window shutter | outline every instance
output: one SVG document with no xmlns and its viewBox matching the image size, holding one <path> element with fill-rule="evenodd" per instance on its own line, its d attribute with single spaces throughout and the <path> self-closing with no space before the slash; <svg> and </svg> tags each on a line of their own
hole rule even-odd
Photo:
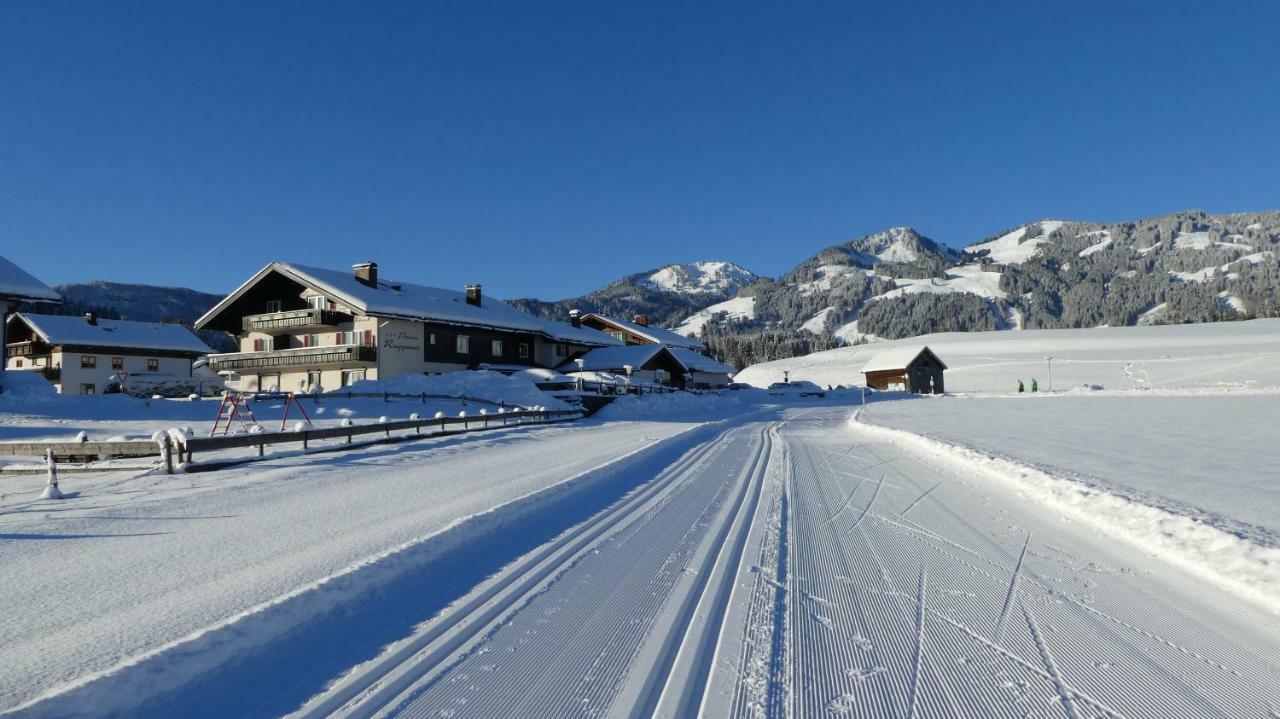
<svg viewBox="0 0 1280 719">
<path fill-rule="evenodd" d="M 364 346 L 373 346 L 373 334 L 372 330 L 364 330 Z"/>
<path fill-rule="evenodd" d="M 343 336 L 342 338 L 343 333 L 338 331 L 335 335 L 335 344 L 339 345 L 343 345 Z"/>
</svg>

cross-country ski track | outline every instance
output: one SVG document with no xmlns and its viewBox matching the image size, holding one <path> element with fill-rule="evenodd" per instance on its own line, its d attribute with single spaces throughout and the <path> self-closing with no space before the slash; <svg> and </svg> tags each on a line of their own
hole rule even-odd
<svg viewBox="0 0 1280 719">
<path fill-rule="evenodd" d="M 503 566 L 369 659 L 343 672 L 293 713 L 300 717 L 624 717 L 755 716 L 1266 717 L 1280 713 L 1280 637 L 1273 615 L 1128 544 L 1101 536 L 992 481 L 939 466 L 847 421 L 851 407 L 816 404 L 769 410 L 702 428 L 660 465 L 640 463 L 645 476 L 618 491 L 616 500 Z M 162 695 L 144 705 L 150 715 L 190 714 L 190 704 L 168 704 Z M 269 707 L 271 686 L 251 687 Z"/>
</svg>

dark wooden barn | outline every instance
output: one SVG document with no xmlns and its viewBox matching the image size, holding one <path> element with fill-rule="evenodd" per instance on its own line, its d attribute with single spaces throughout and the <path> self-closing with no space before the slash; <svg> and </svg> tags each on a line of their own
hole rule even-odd
<svg viewBox="0 0 1280 719">
<path fill-rule="evenodd" d="M 945 391 L 944 372 L 947 368 L 940 358 L 926 346 L 892 348 L 877 354 L 863 369 L 867 387 L 878 390 L 899 389 L 920 394 L 941 394 Z"/>
</svg>

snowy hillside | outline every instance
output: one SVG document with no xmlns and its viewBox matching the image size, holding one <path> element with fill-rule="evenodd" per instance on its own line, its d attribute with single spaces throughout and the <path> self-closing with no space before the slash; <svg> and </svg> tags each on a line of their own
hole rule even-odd
<svg viewBox="0 0 1280 719">
<path fill-rule="evenodd" d="M 1096 385 L 1107 389 L 1185 391 L 1225 390 L 1242 391 L 1280 388 L 1280 318 L 1239 322 L 1140 327 L 936 334 L 907 339 L 840 348 L 809 355 L 753 365 L 737 375 L 736 380 L 763 387 L 780 380 L 785 369 L 792 379 L 810 380 L 823 385 L 863 385 L 861 370 L 877 353 L 896 347 L 929 345 L 948 366 L 944 384 L 949 392 L 1010 392 L 1020 379 L 1038 378 L 1042 385 L 1060 390 Z"/>
<path fill-rule="evenodd" d="M 693 263 L 670 265 L 650 274 L 644 282 L 649 288 L 673 293 L 701 295 L 710 294 L 732 295 L 745 286 L 758 279 L 755 274 L 732 262 L 720 261 L 702 261 Z"/>
</svg>

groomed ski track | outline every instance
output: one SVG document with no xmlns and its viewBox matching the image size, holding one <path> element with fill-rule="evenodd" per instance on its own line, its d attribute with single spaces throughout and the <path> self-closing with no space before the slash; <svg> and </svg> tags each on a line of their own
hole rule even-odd
<svg viewBox="0 0 1280 719">
<path fill-rule="evenodd" d="M 1280 705 L 1280 639 L 1271 616 L 1122 543 L 1103 539 L 983 480 L 938 469 L 846 423 L 850 408 L 814 406 L 755 416 L 701 444 L 612 506 L 515 562 L 373 661 L 358 666 L 297 712 L 297 716 L 513 717 L 874 716 L 1236 717 L 1273 715 Z"/>
</svg>

